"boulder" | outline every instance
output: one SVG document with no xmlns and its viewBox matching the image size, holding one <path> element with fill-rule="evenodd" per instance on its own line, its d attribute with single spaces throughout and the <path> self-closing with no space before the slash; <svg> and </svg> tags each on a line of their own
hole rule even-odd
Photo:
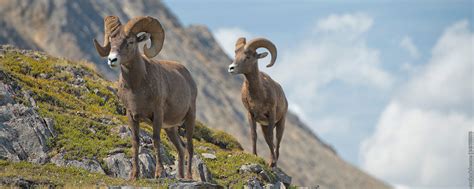
<svg viewBox="0 0 474 189">
<path fill-rule="evenodd" d="M 102 159 L 107 167 L 107 174 L 111 176 L 123 178 L 129 178 L 129 176 L 131 169 L 131 163 L 130 159 L 126 157 L 124 153 L 119 153 L 111 155 L 110 155 L 106 158 Z"/>
<path fill-rule="evenodd" d="M 57 186 L 56 184 L 48 182 L 49 181 L 43 181 L 31 180 L 22 178 L 14 177 L 1 177 L 0 180 L 0 186 L 7 188 L 9 187 L 14 188 L 56 188 Z"/>
<path fill-rule="evenodd" d="M 263 189 L 261 182 L 256 178 L 250 178 L 252 179 L 248 180 L 246 185 L 244 185 L 244 189 Z"/>
<path fill-rule="evenodd" d="M 198 180 L 204 182 L 213 182 L 212 175 L 210 172 L 210 171 L 202 159 L 200 159 L 198 155 L 194 155 L 193 158 L 193 168 L 192 166 L 193 178 L 194 180 Z"/>
<path fill-rule="evenodd" d="M 286 189 L 286 186 L 281 182 L 277 182 L 273 184 L 269 183 L 271 184 L 267 184 L 263 187 L 266 189 Z"/>
<path fill-rule="evenodd" d="M 246 165 L 242 165 L 239 170 L 240 173 L 251 172 L 255 173 L 259 173 L 264 169 L 258 164 L 244 164 Z"/>
<path fill-rule="evenodd" d="M 3 106 L 10 103 L 10 104 L 14 103 L 13 98 L 12 98 L 9 85 L 6 85 L 2 82 L 0 82 L 0 106 Z"/>
<path fill-rule="evenodd" d="M 7 89 L 11 87 L 0 81 L 0 159 L 6 159 L 12 161 L 27 161 L 42 164 L 48 162 L 48 140 L 56 135 L 51 121 L 41 118 L 34 108 L 19 104 L 13 101 L 12 93 Z"/>
<path fill-rule="evenodd" d="M 276 176 L 278 181 L 279 181 L 283 183 L 288 187 L 291 183 L 292 179 L 292 177 L 291 177 L 284 172 L 279 168 L 278 167 L 274 167 L 273 169 L 272 167 L 272 171 Z"/>
<path fill-rule="evenodd" d="M 179 181 L 181 182 L 174 183 L 170 185 L 169 186 L 170 189 L 197 189 L 195 188 L 202 189 L 219 189 L 224 187 L 214 184 L 206 182 L 187 181 Z"/>
<path fill-rule="evenodd" d="M 96 173 L 105 174 L 105 172 L 98 161 L 94 159 L 85 159 L 78 161 L 80 160 L 65 160 L 64 157 L 64 153 L 60 153 L 50 158 L 50 162 L 58 166 L 72 166 L 82 168 L 91 172 Z"/>
</svg>

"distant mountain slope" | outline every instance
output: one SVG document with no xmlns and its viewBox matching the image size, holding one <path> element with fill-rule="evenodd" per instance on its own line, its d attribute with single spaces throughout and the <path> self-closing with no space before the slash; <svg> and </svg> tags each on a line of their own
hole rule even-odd
<svg viewBox="0 0 474 189">
<path fill-rule="evenodd" d="M 241 78 L 230 76 L 226 71 L 227 66 L 231 61 L 216 42 L 211 32 L 205 26 L 194 26 L 184 27 L 166 6 L 158 1 L 147 0 L 93 1 L 37 0 L 0 0 L 0 43 L 10 43 L 22 48 L 30 48 L 44 51 L 56 56 L 63 56 L 74 60 L 83 59 L 89 60 L 97 64 L 101 70 L 110 73 L 110 69 L 106 67 L 105 60 L 98 57 L 92 44 L 92 38 L 96 38 L 101 42 L 103 33 L 103 17 L 107 15 L 118 15 L 124 23 L 134 16 L 149 15 L 159 18 L 166 30 L 166 37 L 163 51 L 159 54 L 158 59 L 166 59 L 177 60 L 184 64 L 192 73 L 198 85 L 198 119 L 214 127 L 233 134 L 242 144 L 245 149 L 249 151 L 249 131 L 240 97 Z M 294 184 L 301 185 L 319 185 L 323 188 L 389 188 L 385 184 L 364 173 L 341 159 L 329 146 L 317 138 L 293 113 L 289 113 L 285 135 L 283 139 L 279 164 L 283 168 L 293 177 Z M 259 129 L 259 141 L 258 148 L 260 156 L 268 158 L 269 154 Z M 109 74 L 109 78 L 113 78 L 113 74 Z"/>
</svg>

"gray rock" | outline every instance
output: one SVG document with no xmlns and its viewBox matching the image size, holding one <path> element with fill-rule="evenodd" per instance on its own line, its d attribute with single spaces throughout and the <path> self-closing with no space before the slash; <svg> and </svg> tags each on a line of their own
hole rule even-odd
<svg viewBox="0 0 474 189">
<path fill-rule="evenodd" d="M 239 170 L 240 173 L 251 172 L 255 173 L 259 173 L 264 169 L 258 164 L 245 164 L 241 166 Z"/>
<path fill-rule="evenodd" d="M 202 153 L 201 156 L 202 154 L 203 158 L 208 159 L 216 159 L 217 158 L 216 155 L 209 153 Z"/>
<path fill-rule="evenodd" d="M 194 179 L 198 179 L 203 182 L 212 182 L 212 175 L 210 172 L 210 171 L 202 159 L 199 158 L 199 156 L 195 155 L 193 157 L 193 165 L 192 169 L 193 173 L 193 177 Z"/>
<path fill-rule="evenodd" d="M 156 163 L 155 159 L 153 155 L 149 153 L 142 153 L 138 155 L 139 159 L 140 170 L 142 177 L 149 178 L 153 178 L 154 176 L 155 171 Z"/>
<path fill-rule="evenodd" d="M 52 126 L 52 123 L 48 123 L 42 118 L 39 115 L 34 108 L 15 103 L 12 100 L 11 93 L 6 90 L 9 86 L 2 83 L 0 86 L 0 92 L 3 96 L 1 101 L 2 101 L 0 108 L 0 159 L 7 159 L 11 161 L 27 161 L 35 163 L 45 163 L 48 161 L 48 157 L 47 153 L 49 149 L 47 142 L 50 138 L 55 136 L 55 132 Z"/>
<path fill-rule="evenodd" d="M 284 172 L 279 168 L 278 167 L 274 167 L 273 169 L 272 167 L 272 171 L 276 174 L 278 180 L 285 184 L 287 186 L 289 186 L 290 185 L 292 181 L 292 177 L 291 177 Z"/>
<path fill-rule="evenodd" d="M 197 189 L 195 188 L 204 189 L 215 189 L 224 188 L 218 185 L 206 182 L 185 181 L 180 181 L 180 182 L 169 185 L 169 188 L 172 189 Z"/>
<path fill-rule="evenodd" d="M 263 189 L 261 182 L 256 178 L 251 178 L 253 179 L 248 180 L 247 184 L 245 185 L 244 186 L 245 189 Z"/>
<path fill-rule="evenodd" d="M 107 174 L 111 176 L 123 178 L 128 178 L 131 170 L 131 158 L 126 157 L 124 153 L 116 153 L 111 155 L 103 159 L 108 169 Z M 139 156 L 140 176 L 142 178 L 153 178 L 155 170 L 156 165 L 156 161 L 151 151 L 145 151 L 141 153 L 140 152 Z"/>
<path fill-rule="evenodd" d="M 50 118 L 44 118 L 44 120 L 43 118 L 44 122 L 48 128 L 53 137 L 57 137 L 57 133 L 54 129 L 54 120 Z"/>
<path fill-rule="evenodd" d="M 274 180 L 270 175 L 270 173 L 269 173 L 262 168 L 263 167 L 258 164 L 245 164 L 241 166 L 239 170 L 240 173 L 245 173 L 247 172 L 256 173 L 262 177 L 264 181 L 273 183 L 274 181 Z"/>
<path fill-rule="evenodd" d="M 267 184 L 263 187 L 266 189 L 286 189 L 286 186 L 281 182 L 277 182 L 273 184 Z"/>
<path fill-rule="evenodd" d="M 262 177 L 264 181 L 270 182 L 274 182 L 274 181 L 268 172 L 264 170 L 263 170 L 258 173 L 261 177 Z"/>
<path fill-rule="evenodd" d="M 10 104 L 14 103 L 13 98 L 11 96 L 11 92 L 9 91 L 10 89 L 9 85 L 6 85 L 2 82 L 0 82 L 0 106 L 6 105 L 6 104 L 10 103 Z"/>
<path fill-rule="evenodd" d="M 103 159 L 108 169 L 108 173 L 107 174 L 115 177 L 128 178 L 131 170 L 131 162 L 129 158 L 126 158 L 124 153 L 119 153 L 111 155 L 110 155 L 106 158 Z"/>
<path fill-rule="evenodd" d="M 51 77 L 51 75 L 49 74 L 44 73 L 40 73 L 38 77 L 42 78 L 43 79 L 47 79 Z"/>
<path fill-rule="evenodd" d="M 47 181 L 42 181 L 30 180 L 19 177 L 3 177 L 1 178 L 0 179 L 0 186 L 4 187 L 9 186 L 13 188 L 55 188 L 58 187 L 54 184 Z"/>
<path fill-rule="evenodd" d="M 108 189 L 151 189 L 154 187 L 145 187 L 129 186 L 107 186 Z"/>
<path fill-rule="evenodd" d="M 240 167 L 239 172 L 242 173 L 250 172 L 253 173 L 257 173 L 263 180 L 264 181 L 270 183 L 267 187 L 274 188 L 280 188 L 283 183 L 287 188 L 291 183 L 292 178 L 280 169 L 278 168 L 272 168 L 272 172 L 276 175 L 276 180 L 272 178 L 271 174 L 263 169 L 259 164 L 245 164 Z M 254 183 L 261 182 L 256 179 L 252 179 L 248 181 L 249 188 L 253 188 L 257 187 L 258 188 Z"/>
<path fill-rule="evenodd" d="M 130 139 L 131 135 L 131 132 L 127 125 L 120 125 L 122 126 L 118 126 L 111 129 L 112 132 L 116 133 L 123 139 Z M 139 133 L 140 137 L 140 146 L 148 146 L 152 147 L 153 141 L 151 135 L 145 131 L 141 129 L 140 129 Z"/>
<path fill-rule="evenodd" d="M 50 162 L 58 166 L 72 166 L 82 168 L 91 172 L 96 173 L 105 174 L 105 172 L 98 161 L 96 160 L 88 159 L 84 159 L 80 161 L 76 160 L 65 160 L 64 157 L 64 153 L 59 153 L 50 159 Z"/>
</svg>

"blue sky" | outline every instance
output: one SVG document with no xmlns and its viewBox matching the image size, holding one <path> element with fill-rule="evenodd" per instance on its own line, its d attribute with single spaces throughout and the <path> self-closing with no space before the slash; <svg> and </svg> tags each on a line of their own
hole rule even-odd
<svg viewBox="0 0 474 189">
<path fill-rule="evenodd" d="M 174 0 L 165 2 L 185 25 L 203 24 L 208 26 L 232 57 L 234 41 L 241 35 L 249 38 L 262 36 L 272 40 L 278 46 L 279 56 L 274 67 L 267 69 L 262 66 L 260 70 L 268 73 L 283 85 L 293 111 L 297 112 L 319 136 L 335 147 L 337 152 L 346 160 L 368 172 L 399 187 L 458 187 L 467 185 L 467 154 L 463 151 L 466 140 L 461 140 L 469 130 L 474 130 L 473 108 L 474 104 L 473 95 L 473 53 L 473 1 L 364 1 L 346 3 L 342 1 L 222 1 L 212 0 L 194 1 Z M 444 141 L 439 147 L 423 148 Z M 447 177 L 440 176 L 437 172 L 452 175 Z M 449 161 L 444 154 L 452 154 Z"/>
</svg>

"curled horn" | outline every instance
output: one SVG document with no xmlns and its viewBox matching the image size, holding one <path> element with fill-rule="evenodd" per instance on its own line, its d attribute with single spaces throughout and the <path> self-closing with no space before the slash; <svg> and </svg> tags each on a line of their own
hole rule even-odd
<svg viewBox="0 0 474 189">
<path fill-rule="evenodd" d="M 121 23 L 118 17 L 116 16 L 108 16 L 104 18 L 104 46 L 100 45 L 96 39 L 93 40 L 94 44 L 95 47 L 99 55 L 103 57 L 108 56 L 109 53 L 111 48 L 109 37 L 112 33 L 114 33 L 121 27 Z"/>
<path fill-rule="evenodd" d="M 270 63 L 265 67 L 272 67 L 275 62 L 277 56 L 277 52 L 276 47 L 272 42 L 264 38 L 257 38 L 250 41 L 250 42 L 246 44 L 245 49 L 248 50 L 257 51 L 255 50 L 262 47 L 265 48 L 270 52 L 271 56 L 271 60 Z"/>
<path fill-rule="evenodd" d="M 141 32 L 145 32 L 150 34 L 151 45 L 148 49 L 145 44 L 143 48 L 144 53 L 148 58 L 152 58 L 158 54 L 161 50 L 163 46 L 165 36 L 163 27 L 157 19 L 147 16 L 145 17 L 137 17 L 131 20 L 125 25 L 124 29 L 125 35 L 136 35 Z"/>
<path fill-rule="evenodd" d="M 246 43 L 246 38 L 244 37 L 240 37 L 237 41 L 235 45 L 235 51 L 236 53 L 241 50 L 243 50 Z"/>
</svg>

